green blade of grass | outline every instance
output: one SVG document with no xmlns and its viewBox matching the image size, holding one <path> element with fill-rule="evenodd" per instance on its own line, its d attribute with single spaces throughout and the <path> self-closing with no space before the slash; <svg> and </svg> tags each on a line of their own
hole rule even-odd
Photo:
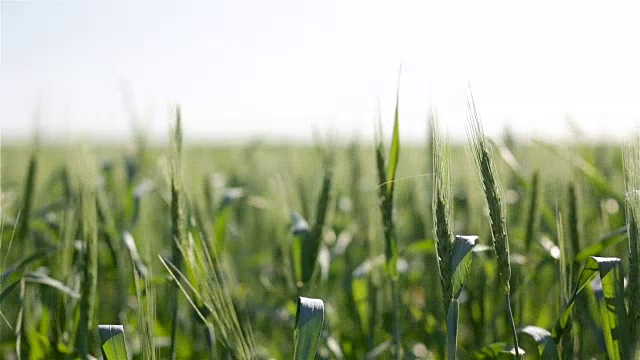
<svg viewBox="0 0 640 360">
<path fill-rule="evenodd" d="M 120 268 L 121 262 L 120 264 L 121 259 L 119 255 L 119 239 L 117 227 L 114 217 L 114 211 L 110 209 L 107 195 L 102 187 L 97 187 L 95 192 L 97 211 L 97 219 L 99 224 L 101 225 L 100 230 L 104 231 L 106 243 L 112 258 L 116 267 Z"/>
<path fill-rule="evenodd" d="M 384 148 L 381 119 L 379 119 L 379 128 L 376 133 L 376 138 L 375 155 L 377 175 L 380 189 L 379 192 L 380 197 L 383 198 L 386 196 L 386 184 L 387 178 L 386 171 L 387 167 L 384 152 Z"/>
<path fill-rule="evenodd" d="M 527 216 L 527 221 L 525 227 L 525 236 L 524 238 L 525 248 L 527 252 L 529 251 L 533 242 L 535 232 L 537 229 L 538 218 L 539 196 L 538 197 L 540 187 L 539 184 L 539 173 L 537 170 L 533 175 L 531 180 L 530 187 L 530 193 L 529 206 Z"/>
<path fill-rule="evenodd" d="M 608 356 L 612 360 L 629 359 L 627 351 L 630 347 L 630 343 L 628 338 L 629 330 L 628 318 L 625 306 L 624 295 L 624 287 L 621 267 L 621 260 L 617 258 L 598 258 L 606 262 L 606 266 L 600 266 L 599 272 L 601 280 L 603 295 L 598 301 L 599 304 Z"/>
<path fill-rule="evenodd" d="M 476 243 L 477 236 L 455 236 L 449 262 L 451 268 L 449 270 L 451 285 L 450 304 L 444 308 L 447 313 L 447 359 L 453 359 L 457 358 L 457 338 L 458 330 L 459 308 L 458 298 L 470 269 L 472 258 L 472 250 Z"/>
<path fill-rule="evenodd" d="M 43 250 L 38 250 L 33 254 L 13 264 L 3 272 L 0 276 L 0 285 L 4 282 L 13 280 L 22 277 L 25 269 L 28 265 L 44 258 L 51 253 Z"/>
<path fill-rule="evenodd" d="M 583 261 L 589 256 L 586 256 L 580 260 L 576 258 L 580 252 L 582 239 L 580 221 L 578 201 L 578 192 L 574 184 L 570 182 L 568 189 L 568 231 L 569 244 L 571 245 L 571 250 L 570 254 L 572 255 L 575 273 L 577 273 L 576 265 L 576 261 Z M 605 249 L 601 249 L 592 255 L 599 253 Z"/>
<path fill-rule="evenodd" d="M 388 160 L 389 160 L 387 171 L 386 180 L 386 191 L 389 197 L 392 195 L 395 184 L 395 180 L 398 162 L 399 160 L 400 145 L 399 132 L 399 88 L 396 95 L 396 102 L 394 118 L 394 125 L 393 129 L 391 147 L 390 147 Z"/>
<path fill-rule="evenodd" d="M 125 245 L 128 250 L 133 263 L 135 269 L 139 276 L 143 278 L 146 278 L 148 274 L 148 270 L 142 259 L 139 254 L 135 241 L 132 235 L 128 231 L 124 231 L 122 235 L 123 241 Z"/>
<path fill-rule="evenodd" d="M 294 240 L 292 246 L 292 252 L 294 272 L 298 287 L 300 287 L 310 279 L 316 264 L 316 259 L 313 255 L 312 249 L 316 247 L 312 242 L 309 225 L 307 221 L 300 215 L 292 211 L 291 216 L 291 222 L 292 224 L 291 231 L 294 236 Z"/>
<path fill-rule="evenodd" d="M 398 117 L 399 99 L 397 93 L 394 123 L 394 127 L 392 137 L 392 143 L 389 152 L 389 161 L 387 170 L 386 185 L 386 210 L 387 214 L 385 216 L 388 220 L 388 234 L 385 238 L 387 243 L 385 249 L 387 260 L 387 269 L 393 279 L 397 279 L 399 275 L 397 271 L 398 251 L 398 246 L 392 217 L 393 211 L 393 202 L 395 183 L 396 173 L 399 157 L 400 146 L 399 135 L 399 121 Z"/>
<path fill-rule="evenodd" d="M 317 257 L 322 241 L 323 230 L 325 225 L 329 206 L 332 184 L 333 179 L 334 155 L 331 153 L 323 153 L 324 172 L 319 194 L 316 203 L 315 216 L 315 220 L 311 229 L 311 235 L 315 248 L 312 249 L 314 257 Z"/>
<path fill-rule="evenodd" d="M 320 190 L 316 203 L 315 216 L 315 220 L 312 226 L 305 220 L 303 216 L 295 212 L 291 212 L 291 230 L 294 236 L 292 250 L 294 273 L 296 280 L 296 285 L 299 289 L 310 281 L 316 268 L 318 261 L 318 257 L 323 240 L 323 233 L 328 211 L 330 199 L 333 177 L 333 166 L 334 161 L 332 153 L 323 153 L 324 159 L 324 173 Z"/>
<path fill-rule="evenodd" d="M 459 313 L 459 303 L 457 299 L 451 299 L 448 309 L 447 320 L 447 359 L 457 359 L 457 350 L 458 327 Z"/>
<path fill-rule="evenodd" d="M 48 286 L 58 290 L 65 294 L 70 296 L 76 299 L 80 299 L 80 295 L 74 290 L 64 284 L 60 281 L 56 279 L 52 278 L 45 274 L 36 272 L 25 274 L 24 279 L 27 283 L 35 283 Z"/>
<path fill-rule="evenodd" d="M 451 256 L 451 269 L 453 284 L 452 290 L 454 298 L 457 298 L 462 290 L 465 281 L 470 269 L 471 262 L 473 257 L 471 255 L 478 238 L 477 236 L 460 236 L 456 235 L 453 246 L 453 250 Z"/>
<path fill-rule="evenodd" d="M 125 340 L 123 325 L 99 325 L 98 330 L 101 341 L 101 345 L 103 356 L 105 360 L 128 360 L 127 350 Z"/>
<path fill-rule="evenodd" d="M 624 240 L 627 234 L 627 229 L 626 225 L 614 230 L 602 236 L 593 244 L 587 247 L 575 255 L 574 262 L 582 262 L 586 260 L 590 257 L 600 254 L 605 250 L 609 248 L 618 244 Z"/>
<path fill-rule="evenodd" d="M 376 165 L 379 183 L 378 190 L 379 205 L 382 216 L 382 220 L 384 232 L 386 269 L 392 281 L 396 281 L 399 275 L 397 271 L 398 251 L 397 239 L 395 231 L 395 226 L 393 218 L 393 213 L 395 178 L 399 157 L 400 146 L 399 133 L 399 121 L 398 117 L 399 103 L 398 90 L 396 101 L 396 105 L 394 121 L 394 130 L 392 136 L 392 143 L 389 153 L 389 164 L 387 164 L 384 155 L 384 147 L 382 139 L 381 119 L 379 123 L 380 128 L 377 133 L 377 140 L 375 149 L 376 161 Z"/>
<path fill-rule="evenodd" d="M 298 302 L 296 316 L 296 323 L 294 333 L 295 343 L 294 360 L 311 360 L 315 358 L 316 349 L 318 344 L 324 321 L 324 303 L 322 300 L 302 297 L 299 297 Z"/>
<path fill-rule="evenodd" d="M 529 325 L 522 328 L 518 331 L 519 336 L 521 340 L 520 342 L 523 348 L 528 355 L 528 358 L 535 359 L 552 360 L 556 360 L 560 358 L 559 356 L 558 349 L 549 331 L 543 328 Z"/>
<path fill-rule="evenodd" d="M 25 240 L 28 235 L 30 222 L 31 212 L 35 190 L 35 184 L 37 168 L 37 148 L 31 155 L 27 172 L 22 202 L 22 208 L 18 226 L 17 227 L 16 238 L 23 243 L 26 244 Z"/>
<path fill-rule="evenodd" d="M 3 289 L 1 293 L 0 291 L 0 304 L 2 304 L 2 303 L 7 296 L 15 289 L 16 289 L 19 284 L 20 284 L 20 280 L 16 280 L 16 281 L 12 283 Z"/>
<path fill-rule="evenodd" d="M 611 269 L 618 265 L 620 259 L 616 258 L 593 257 L 593 256 L 586 261 L 583 269 L 575 286 L 571 296 L 564 306 L 558 319 L 551 333 L 556 344 L 558 344 L 569 322 L 574 305 L 577 297 L 593 277 L 598 273 L 604 278 Z"/>
</svg>

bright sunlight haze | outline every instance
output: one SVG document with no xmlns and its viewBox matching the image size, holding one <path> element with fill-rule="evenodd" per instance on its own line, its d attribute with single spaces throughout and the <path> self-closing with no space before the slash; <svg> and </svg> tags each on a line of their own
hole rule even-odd
<svg viewBox="0 0 640 360">
<path fill-rule="evenodd" d="M 265 1 L 156 1 L 2 0 L 1 5 L 0 125 L 5 139 L 30 137 L 36 116 L 44 138 L 63 142 L 85 136 L 99 140 L 118 139 L 131 133 L 130 109 L 134 107 L 154 138 L 166 139 L 169 106 L 178 102 L 183 107 L 186 136 L 194 140 L 266 138 L 297 141 L 311 139 L 315 128 L 321 133 L 334 132 L 345 138 L 371 139 L 380 102 L 383 122 L 391 123 L 399 66 L 403 66 L 400 84 L 401 127 L 403 139 L 419 141 L 425 135 L 427 114 L 433 107 L 454 138 L 465 139 L 466 93 L 470 84 L 488 135 L 499 135 L 507 126 L 520 136 L 566 138 L 573 134 L 567 118 L 590 138 L 620 138 L 640 125 L 640 78 L 637 36 L 640 32 L 637 6 L 631 2 L 570 2 L 540 1 L 525 4 L 506 1 Z"/>
</svg>

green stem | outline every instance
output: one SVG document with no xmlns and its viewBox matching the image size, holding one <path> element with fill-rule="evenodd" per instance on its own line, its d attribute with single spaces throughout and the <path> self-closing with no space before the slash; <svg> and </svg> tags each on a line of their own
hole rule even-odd
<svg viewBox="0 0 640 360">
<path fill-rule="evenodd" d="M 457 346 L 458 325 L 459 317 L 459 303 L 457 299 L 451 299 L 448 309 L 447 320 L 447 354 L 446 358 L 449 360 L 456 360 Z"/>
<path fill-rule="evenodd" d="M 370 309 L 369 314 L 369 330 L 367 336 L 367 344 L 366 351 L 369 352 L 373 350 L 375 345 L 375 331 L 377 324 L 377 320 L 376 316 L 378 308 L 378 304 L 377 300 L 378 294 L 377 288 L 375 288 L 373 282 L 369 276 L 367 287 L 371 293 L 368 299 L 368 304 Z"/>
<path fill-rule="evenodd" d="M 395 360 L 401 360 L 401 355 L 402 350 L 401 348 L 399 318 L 399 309 L 400 303 L 398 287 L 398 280 L 392 280 L 392 290 L 394 319 L 393 326 L 393 334 L 395 353 Z"/>
<path fill-rule="evenodd" d="M 172 298 L 172 316 L 170 344 L 170 359 L 175 360 L 177 356 L 177 349 L 176 345 L 177 337 L 178 315 L 178 291 L 177 286 L 171 287 L 175 289 L 174 290 Z"/>
<path fill-rule="evenodd" d="M 207 343 L 209 347 L 210 353 L 210 357 L 209 358 L 213 360 L 217 359 L 216 348 L 216 337 L 215 330 L 213 327 L 207 326 L 206 330 L 207 334 Z"/>
<path fill-rule="evenodd" d="M 517 336 L 517 333 L 514 321 L 511 305 L 510 294 L 510 290 L 507 290 L 505 297 L 506 306 L 507 308 L 508 320 L 510 324 L 512 332 L 514 342 L 515 354 L 516 359 L 522 359 L 521 355 L 519 351 L 519 344 Z"/>
</svg>

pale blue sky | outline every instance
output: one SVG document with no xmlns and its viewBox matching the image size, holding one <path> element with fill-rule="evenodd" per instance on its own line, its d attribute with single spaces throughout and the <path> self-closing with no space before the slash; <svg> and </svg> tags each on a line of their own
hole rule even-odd
<svg viewBox="0 0 640 360">
<path fill-rule="evenodd" d="M 589 136 L 621 138 L 640 126 L 640 55 L 637 44 L 640 24 L 635 17 L 639 9 L 631 2 L 573 2 L 539 1 L 524 5 L 511 1 L 287 1 L 159 1 L 1 0 L 2 62 L 0 69 L 0 126 L 4 138 L 30 135 L 36 102 L 42 104 L 41 126 L 44 137 L 65 141 L 88 135 L 98 139 L 127 139 L 131 130 L 122 100 L 124 92 L 130 91 L 153 136 L 166 138 L 168 106 L 178 101 L 184 108 L 186 135 L 192 139 L 249 138 L 260 136 L 282 139 L 310 139 L 314 127 L 348 138 L 357 133 L 366 140 L 372 136 L 378 99 L 381 103 L 384 123 L 390 126 L 398 69 L 403 64 L 401 83 L 401 126 L 404 138 L 418 140 L 424 136 L 426 112 L 433 106 L 454 137 L 463 137 L 466 112 L 465 88 L 470 81 L 487 132 L 498 135 L 507 123 L 520 135 L 560 137 L 569 134 L 565 119 L 568 114 Z"/>
</svg>

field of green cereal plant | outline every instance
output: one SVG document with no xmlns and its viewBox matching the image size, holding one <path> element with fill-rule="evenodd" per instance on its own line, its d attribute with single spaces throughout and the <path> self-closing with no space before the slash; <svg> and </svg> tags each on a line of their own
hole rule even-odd
<svg viewBox="0 0 640 360">
<path fill-rule="evenodd" d="M 449 143 L 444 124 L 433 117 L 424 123 L 429 140 L 422 146 L 403 144 L 398 129 L 403 126 L 396 109 L 391 128 L 380 125 L 374 142 L 281 146 L 256 142 L 241 146 L 193 146 L 183 140 L 179 108 L 168 146 L 149 145 L 144 133 L 135 134 L 134 146 L 126 148 L 49 145 L 11 145 L 2 147 L 2 177 L 0 257 L 0 359 L 106 358 L 111 359 L 454 359 L 525 358 L 538 359 L 635 358 L 640 328 L 640 267 L 637 217 L 640 212 L 640 140 L 630 144 L 590 144 L 577 139 L 560 144 L 485 137 L 480 118 L 471 99 L 467 121 L 468 143 Z"/>
</svg>

